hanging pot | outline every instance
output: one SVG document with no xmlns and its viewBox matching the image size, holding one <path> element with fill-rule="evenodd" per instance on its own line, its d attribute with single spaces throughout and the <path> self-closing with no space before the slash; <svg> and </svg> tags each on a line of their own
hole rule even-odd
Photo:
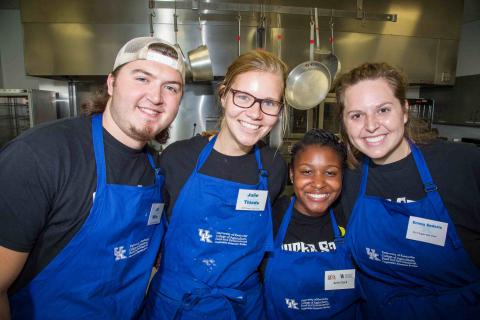
<svg viewBox="0 0 480 320">
<path fill-rule="evenodd" d="M 188 57 L 193 80 L 194 81 L 209 81 L 213 80 L 213 76 L 212 65 L 210 57 L 208 48 L 205 44 L 202 29 L 202 25 L 199 16 L 199 27 L 201 35 L 202 43 L 200 46 L 195 49 L 188 52 Z"/>
<path fill-rule="evenodd" d="M 287 78 L 285 93 L 286 102 L 295 109 L 303 110 L 310 109 L 316 106 L 325 99 L 330 89 L 331 81 L 330 71 L 323 63 L 313 60 L 314 34 L 314 24 L 312 20 L 310 23 L 310 60 L 297 65 L 294 69 L 292 69 Z"/>
</svg>

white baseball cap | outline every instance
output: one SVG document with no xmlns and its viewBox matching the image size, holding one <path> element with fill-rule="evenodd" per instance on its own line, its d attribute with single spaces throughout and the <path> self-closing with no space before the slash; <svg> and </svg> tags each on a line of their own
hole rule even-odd
<svg viewBox="0 0 480 320">
<path fill-rule="evenodd" d="M 113 69 L 114 70 L 127 63 L 137 60 L 146 60 L 155 61 L 171 67 L 181 73 L 183 82 L 185 83 L 185 67 L 183 54 L 179 47 L 172 44 L 165 40 L 153 37 L 139 37 L 130 40 L 120 49 L 116 57 Z"/>
</svg>

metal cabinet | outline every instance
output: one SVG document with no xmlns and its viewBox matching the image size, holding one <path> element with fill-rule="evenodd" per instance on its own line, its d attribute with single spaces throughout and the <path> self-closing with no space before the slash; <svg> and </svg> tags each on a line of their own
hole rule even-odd
<svg viewBox="0 0 480 320">
<path fill-rule="evenodd" d="M 56 119 L 57 118 L 56 103 L 56 93 L 52 91 L 29 89 L 0 89 L 0 146 L 2 146 L 7 142 L 20 134 L 26 130 L 40 123 Z"/>
</svg>

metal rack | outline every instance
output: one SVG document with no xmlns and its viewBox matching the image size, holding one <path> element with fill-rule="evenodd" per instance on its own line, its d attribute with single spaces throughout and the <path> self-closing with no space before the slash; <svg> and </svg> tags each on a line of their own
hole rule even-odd
<svg viewBox="0 0 480 320">
<path fill-rule="evenodd" d="M 418 98 L 416 99 L 407 99 L 409 104 L 409 115 L 416 118 L 423 120 L 428 126 L 430 129 L 432 126 L 434 114 L 434 104 L 435 104 L 433 99 Z"/>
<path fill-rule="evenodd" d="M 56 119 L 56 93 L 51 91 L 28 89 L 0 89 L 0 146 L 19 135 L 31 127 L 39 123 Z"/>
<path fill-rule="evenodd" d="M 208 0 L 201 1 L 197 0 L 176 0 L 172 1 L 164 0 L 159 1 L 149 0 L 149 9 L 178 9 L 195 10 L 202 14 L 228 14 L 246 12 L 257 12 L 281 14 L 312 15 L 313 7 L 305 7 L 274 5 L 243 3 L 229 3 L 215 2 L 213 3 Z M 318 16 L 338 18 L 350 18 L 362 20 L 368 20 L 397 22 L 397 14 L 370 13 L 364 10 L 363 0 L 357 0 L 355 10 L 337 10 L 333 9 L 317 8 Z"/>
</svg>

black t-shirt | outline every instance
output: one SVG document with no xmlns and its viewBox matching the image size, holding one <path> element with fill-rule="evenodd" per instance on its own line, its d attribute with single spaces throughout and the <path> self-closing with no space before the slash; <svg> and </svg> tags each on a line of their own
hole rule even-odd
<svg viewBox="0 0 480 320">
<path fill-rule="evenodd" d="M 436 140 L 429 144 L 419 146 L 434 182 L 456 228 L 458 234 L 466 250 L 476 265 L 480 268 L 480 149 L 473 145 L 460 143 L 453 143 L 440 140 Z M 369 171 L 366 194 L 380 197 L 398 202 L 406 202 L 418 200 L 426 196 L 412 154 L 401 160 L 387 165 L 376 165 L 370 161 Z M 346 216 L 350 216 L 360 188 L 361 174 L 361 165 L 354 170 L 346 170 L 344 177 L 340 206 Z"/>
<path fill-rule="evenodd" d="M 92 195 L 96 188 L 96 165 L 93 150 L 90 116 L 52 122 L 34 127 L 7 144 L 0 153 L 0 245 L 19 252 L 29 252 L 29 256 L 18 278 L 12 285 L 9 292 L 14 293 L 28 283 L 57 255 L 81 228 L 89 213 L 92 205 Z M 103 130 L 107 169 L 107 183 L 134 185 L 152 185 L 155 180 L 154 170 L 149 163 L 145 152 L 128 148 L 110 135 L 107 131 Z"/>
<path fill-rule="evenodd" d="M 293 208 L 292 216 L 283 241 L 282 249 L 286 251 L 305 252 L 327 252 L 335 250 L 334 235 L 329 211 L 321 216 L 314 217 L 305 215 Z M 284 216 L 292 199 L 288 196 L 283 196 L 277 200 L 273 208 L 273 221 L 274 235 L 276 237 Z M 343 215 L 337 212 L 334 212 L 335 219 L 339 228 L 345 230 L 345 219 Z"/>
<path fill-rule="evenodd" d="M 196 165 L 198 157 L 203 149 L 209 141 L 207 137 L 199 136 L 193 138 L 176 142 L 168 146 L 162 153 L 160 157 L 160 166 L 165 178 L 164 198 L 168 208 L 167 215 L 171 216 L 171 211 L 180 192 L 183 186 L 192 173 Z M 203 166 L 200 168 L 200 172 L 207 175 L 227 180 L 248 184 L 256 184 L 259 180 L 259 173 L 253 149 L 247 155 L 237 156 L 228 156 L 220 153 L 213 149 Z M 265 145 L 262 141 L 258 143 L 260 149 L 261 159 L 263 167 L 268 173 L 268 185 L 270 202 L 273 202 L 282 193 L 287 177 L 287 167 L 284 160 L 279 153 Z"/>
</svg>

